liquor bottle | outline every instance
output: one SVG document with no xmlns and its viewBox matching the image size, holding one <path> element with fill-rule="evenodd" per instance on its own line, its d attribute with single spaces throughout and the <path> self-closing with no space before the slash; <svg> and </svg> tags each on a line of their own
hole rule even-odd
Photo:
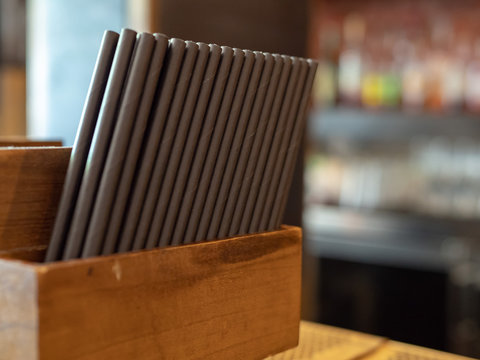
<svg viewBox="0 0 480 360">
<path fill-rule="evenodd" d="M 423 110 L 426 95 L 425 58 L 424 51 L 422 50 L 423 46 L 419 43 L 413 44 L 405 60 L 402 72 L 402 104 L 405 109 L 417 111 Z"/>
<path fill-rule="evenodd" d="M 339 57 L 338 82 L 340 99 L 343 103 L 350 104 L 359 104 L 361 92 L 362 66 L 363 68 L 362 50 L 365 34 L 365 21 L 362 15 L 358 14 L 351 14 L 345 17 L 343 30 L 344 36 L 344 45 Z"/>
<path fill-rule="evenodd" d="M 465 104 L 466 110 L 472 112 L 476 113 L 480 113 L 480 40 L 477 40 L 474 47 L 474 52 L 472 58 L 468 63 L 466 67 L 465 76 Z"/>
<path fill-rule="evenodd" d="M 378 39 L 374 37 L 370 37 L 366 46 L 366 54 L 364 60 L 364 65 L 361 83 L 361 91 L 362 105 L 366 108 L 379 108 L 382 103 L 382 81 L 380 48 Z"/>
<path fill-rule="evenodd" d="M 320 58 L 312 91 L 314 105 L 320 107 L 329 107 L 336 104 L 337 96 L 337 63 L 340 50 L 341 34 L 341 24 L 335 17 L 327 17 L 322 21 L 322 25 L 318 33 Z"/>
</svg>

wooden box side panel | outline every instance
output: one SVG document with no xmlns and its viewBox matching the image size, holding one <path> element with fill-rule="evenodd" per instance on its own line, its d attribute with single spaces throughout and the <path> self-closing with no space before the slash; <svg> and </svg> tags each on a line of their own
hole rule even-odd
<svg viewBox="0 0 480 360">
<path fill-rule="evenodd" d="M 12 263 L 4 260 L 0 260 L 0 360 L 38 360 L 38 318 L 37 295 L 37 278 L 35 270 L 31 267 L 18 263 Z"/>
<path fill-rule="evenodd" d="M 241 359 L 259 359 L 297 345 L 300 318 L 301 232 L 299 228 L 287 227 L 280 231 L 170 248 L 38 266 L 39 282 L 39 343 L 40 359 Z"/>
<path fill-rule="evenodd" d="M 19 148 L 17 149 L 0 149 L 0 253 L 11 249 L 30 248 L 47 244 L 49 239 L 69 160 L 71 148 Z"/>
</svg>

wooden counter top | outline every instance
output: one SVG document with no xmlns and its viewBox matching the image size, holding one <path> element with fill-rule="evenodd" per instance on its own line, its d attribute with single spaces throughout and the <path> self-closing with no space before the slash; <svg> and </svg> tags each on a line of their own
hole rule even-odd
<svg viewBox="0 0 480 360">
<path fill-rule="evenodd" d="M 298 347 L 265 359 L 266 360 L 364 360 L 464 360 L 471 359 L 465 357 L 397 342 L 389 340 L 385 338 L 313 323 L 302 321 L 300 328 L 300 338 Z"/>
</svg>

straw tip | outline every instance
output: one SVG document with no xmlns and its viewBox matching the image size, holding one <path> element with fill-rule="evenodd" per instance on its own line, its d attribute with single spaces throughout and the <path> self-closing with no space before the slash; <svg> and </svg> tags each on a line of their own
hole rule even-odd
<svg viewBox="0 0 480 360">
<path fill-rule="evenodd" d="M 208 45 L 210 50 L 211 54 L 215 54 L 217 55 L 221 54 L 222 50 L 221 46 L 220 46 L 216 44 L 210 44 Z"/>
<path fill-rule="evenodd" d="M 156 43 L 163 47 L 163 46 L 167 46 L 169 39 L 166 35 L 157 33 L 153 35 L 155 39 Z"/>
<path fill-rule="evenodd" d="M 185 41 L 181 39 L 177 38 L 172 38 L 168 41 L 170 41 L 172 45 L 176 46 L 181 45 L 186 45 Z"/>
<path fill-rule="evenodd" d="M 177 38 L 171 38 L 169 41 L 171 49 L 185 49 L 186 45 L 185 41 Z"/>
<path fill-rule="evenodd" d="M 259 51 L 255 51 L 253 52 L 256 60 L 264 60 L 265 58 L 265 54 L 263 52 Z"/>
<path fill-rule="evenodd" d="M 104 32 L 104 36 L 114 36 L 118 37 L 119 35 L 118 33 L 112 30 L 105 30 Z"/>
<path fill-rule="evenodd" d="M 222 52 L 222 54 L 234 54 L 234 50 L 230 47 L 226 46 L 221 46 Z"/>
<path fill-rule="evenodd" d="M 253 51 L 249 50 L 243 50 L 244 55 L 245 53 L 245 58 L 248 59 L 252 59 L 256 57 Z"/>
<path fill-rule="evenodd" d="M 132 34 L 136 35 L 137 33 L 136 31 L 129 28 L 122 28 L 121 30 L 121 34 Z"/>
<path fill-rule="evenodd" d="M 198 49 L 199 47 L 199 46 L 196 42 L 188 40 L 186 41 L 185 42 L 186 48 L 189 49 Z"/>
<path fill-rule="evenodd" d="M 168 40 L 169 38 L 168 36 L 162 33 L 154 33 L 153 35 L 157 40 L 162 39 Z"/>
<path fill-rule="evenodd" d="M 270 62 L 271 60 L 273 63 L 274 57 L 275 56 L 271 54 L 267 52 L 263 53 L 263 54 L 266 62 Z"/>
<path fill-rule="evenodd" d="M 245 55 L 245 51 L 241 49 L 237 48 L 233 48 L 233 52 L 235 56 L 240 56 Z"/>
<path fill-rule="evenodd" d="M 151 33 L 145 32 L 140 32 L 142 33 L 138 33 L 137 36 L 138 39 L 149 39 L 153 40 L 155 39 L 153 35 Z"/>
<path fill-rule="evenodd" d="M 198 47 L 200 52 L 209 51 L 210 51 L 210 48 L 208 44 L 201 42 L 197 42 Z"/>
<path fill-rule="evenodd" d="M 294 56 L 290 56 L 293 65 L 298 65 L 296 64 L 303 62 L 300 60 L 302 60 L 301 58 Z"/>
</svg>

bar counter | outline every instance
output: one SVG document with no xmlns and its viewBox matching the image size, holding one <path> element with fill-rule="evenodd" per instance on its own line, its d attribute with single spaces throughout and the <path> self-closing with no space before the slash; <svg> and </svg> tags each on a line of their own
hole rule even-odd
<svg viewBox="0 0 480 360">
<path fill-rule="evenodd" d="M 300 335 L 299 346 L 295 348 L 267 358 L 265 360 L 371 360 L 466 360 L 470 358 L 415 346 L 393 341 L 383 337 L 375 336 L 329 326 L 302 321 L 300 327 Z"/>
</svg>

